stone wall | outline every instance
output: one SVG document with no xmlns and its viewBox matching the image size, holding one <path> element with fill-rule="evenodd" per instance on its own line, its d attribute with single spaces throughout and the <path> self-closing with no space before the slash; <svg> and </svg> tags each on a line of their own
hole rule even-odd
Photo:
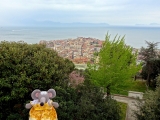
<svg viewBox="0 0 160 120">
<path fill-rule="evenodd" d="M 143 94 L 145 93 L 141 92 L 131 91 L 128 91 L 128 96 L 131 97 L 136 98 L 143 99 Z"/>
</svg>

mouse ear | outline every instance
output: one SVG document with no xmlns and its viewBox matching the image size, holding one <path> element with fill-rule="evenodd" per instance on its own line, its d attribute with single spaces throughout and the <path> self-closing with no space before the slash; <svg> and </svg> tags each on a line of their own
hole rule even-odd
<svg viewBox="0 0 160 120">
<path fill-rule="evenodd" d="M 39 89 L 35 89 L 37 90 L 34 90 L 31 94 L 32 99 L 38 99 L 39 95 L 41 91 Z"/>
<path fill-rule="evenodd" d="M 53 89 L 49 89 L 48 92 L 49 98 L 54 98 L 56 95 L 56 91 Z"/>
</svg>

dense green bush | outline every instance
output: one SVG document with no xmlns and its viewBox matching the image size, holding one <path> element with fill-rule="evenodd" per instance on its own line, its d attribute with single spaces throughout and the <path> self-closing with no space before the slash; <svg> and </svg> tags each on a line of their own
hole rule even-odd
<svg viewBox="0 0 160 120">
<path fill-rule="evenodd" d="M 0 43 L 0 111 L 1 111 L 0 115 L 1 119 L 14 119 L 14 113 L 16 113 L 15 116 L 16 116 L 20 115 L 22 118 L 26 116 L 26 111 L 24 107 L 24 104 L 30 100 L 31 100 L 30 93 L 35 89 L 47 90 L 57 85 L 62 81 L 68 79 L 68 75 L 74 68 L 74 64 L 68 60 L 66 60 L 58 56 L 58 54 L 54 51 L 50 49 L 45 47 L 45 45 L 33 44 L 27 44 L 23 42 L 8 42 L 4 41 Z"/>
<path fill-rule="evenodd" d="M 151 90 L 147 92 L 144 96 L 144 102 L 139 102 L 138 106 L 137 106 L 139 109 L 140 110 L 135 112 L 135 116 L 136 116 L 138 120 L 160 120 L 160 76 L 158 76 L 157 79 L 157 87 L 155 91 L 151 91 Z"/>
<path fill-rule="evenodd" d="M 117 102 L 109 97 L 104 98 L 104 94 L 103 90 L 96 86 L 91 84 L 89 80 L 86 79 L 84 84 L 78 87 L 77 89 L 78 99 L 77 98 L 78 104 L 77 102 L 78 107 L 77 114 L 76 113 L 77 120 L 92 120 L 90 119 L 97 120 L 120 120 L 121 116 L 121 111 L 119 106 Z"/>
<path fill-rule="evenodd" d="M 60 105 L 58 109 L 57 108 L 58 118 L 60 120 L 93 120 L 120 120 L 121 116 L 121 111 L 119 106 L 117 102 L 109 97 L 105 99 L 104 98 L 104 93 L 97 87 L 93 85 L 87 80 L 85 80 L 85 83 L 76 87 L 77 88 L 73 88 L 66 86 L 61 87 L 59 86 L 55 88 L 57 92 L 56 102 L 57 101 L 58 101 Z"/>
<path fill-rule="evenodd" d="M 74 116 L 75 114 L 77 109 L 76 106 L 77 108 L 76 103 L 77 97 L 75 89 L 72 88 L 67 86 L 67 85 L 63 86 L 56 86 L 55 89 L 57 92 L 57 97 L 55 98 L 56 102 L 57 100 L 59 104 L 59 108 L 57 110 L 58 119 L 61 120 L 72 120 L 76 117 Z"/>
</svg>

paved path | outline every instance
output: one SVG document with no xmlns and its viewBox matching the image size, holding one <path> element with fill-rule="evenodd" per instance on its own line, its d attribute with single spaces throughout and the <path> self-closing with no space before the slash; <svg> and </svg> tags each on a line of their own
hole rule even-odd
<svg viewBox="0 0 160 120">
<path fill-rule="evenodd" d="M 129 97 L 125 96 L 117 95 L 113 95 L 112 98 L 120 102 L 127 103 L 128 105 L 127 104 L 126 118 L 125 120 L 136 120 L 133 116 L 133 110 L 137 110 L 136 105 L 135 107 L 136 101 L 136 99 L 134 98 Z"/>
</svg>

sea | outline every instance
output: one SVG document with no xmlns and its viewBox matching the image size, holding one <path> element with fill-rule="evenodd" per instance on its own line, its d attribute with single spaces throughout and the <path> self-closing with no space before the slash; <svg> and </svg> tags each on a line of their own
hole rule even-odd
<svg viewBox="0 0 160 120">
<path fill-rule="evenodd" d="M 105 37 L 108 33 L 110 36 L 110 38 L 112 41 L 115 36 L 119 37 L 124 37 L 125 39 L 125 43 L 130 46 L 136 48 L 147 47 L 146 41 L 151 42 L 155 42 L 153 43 L 160 42 L 160 27 L 150 26 L 116 26 L 96 27 L 24 27 L 20 26 L 22 27 L 0 27 L 0 41 L 15 41 L 15 42 L 19 41 L 23 41 L 29 44 L 33 44 L 38 43 L 42 40 L 50 41 L 51 40 L 57 40 L 70 39 L 74 39 L 78 37 L 87 37 L 94 38 L 102 40 L 105 40 Z M 159 43 L 158 48 L 159 50 L 160 48 L 160 43 Z"/>
</svg>

